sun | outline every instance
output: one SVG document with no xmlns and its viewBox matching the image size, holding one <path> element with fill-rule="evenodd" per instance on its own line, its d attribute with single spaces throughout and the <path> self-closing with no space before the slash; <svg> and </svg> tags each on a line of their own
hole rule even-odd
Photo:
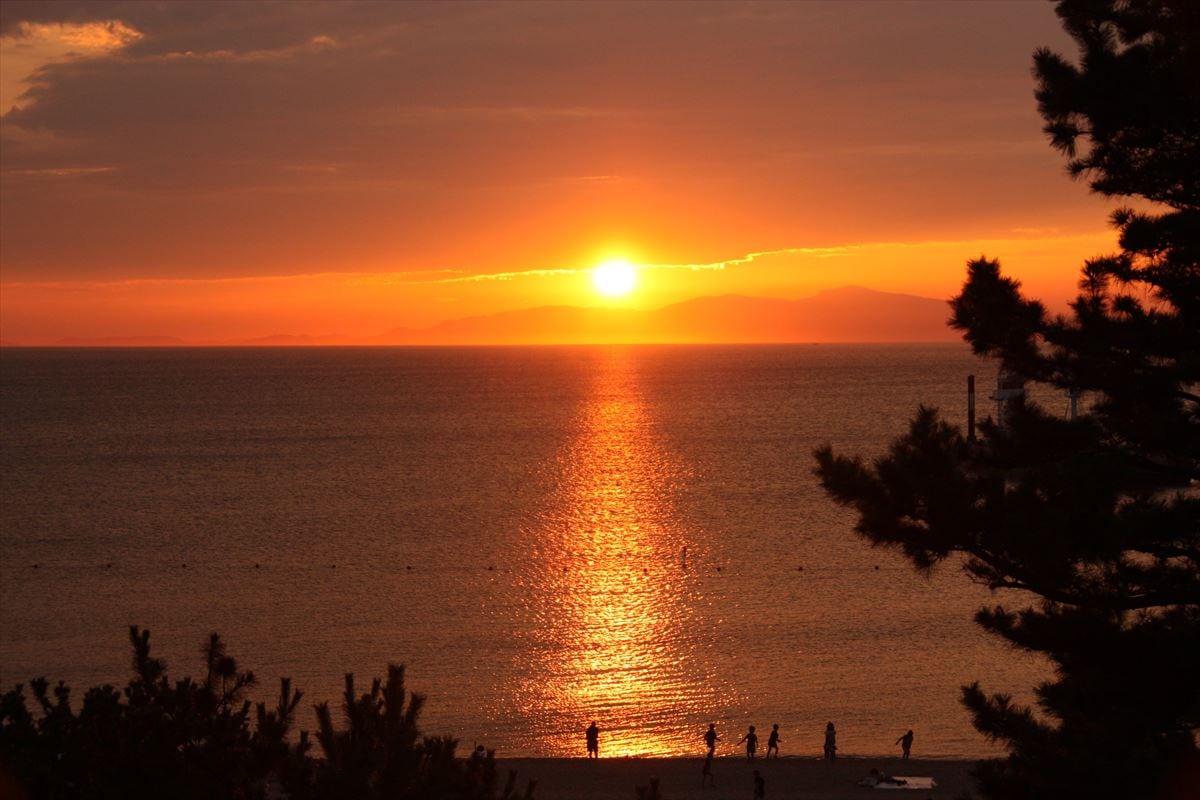
<svg viewBox="0 0 1200 800">
<path fill-rule="evenodd" d="M 597 291 L 606 296 L 614 297 L 626 295 L 637 285 L 637 270 L 634 265 L 623 259 L 613 259 L 601 263 L 592 270 L 593 283 Z"/>
</svg>

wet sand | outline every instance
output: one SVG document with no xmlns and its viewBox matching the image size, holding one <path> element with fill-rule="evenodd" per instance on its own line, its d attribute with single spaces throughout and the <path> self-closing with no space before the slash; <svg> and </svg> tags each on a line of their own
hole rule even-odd
<svg viewBox="0 0 1200 800">
<path fill-rule="evenodd" d="M 748 765 L 744 758 L 726 757 L 714 760 L 715 787 L 700 787 L 703 758 L 642 759 L 638 758 L 603 758 L 593 762 L 583 759 L 498 759 L 501 771 L 518 770 L 518 787 L 523 789 L 528 779 L 537 779 L 536 800 L 636 800 L 636 787 L 647 785 L 650 778 L 658 777 L 663 800 L 751 800 L 753 793 L 752 770 L 759 769 L 766 782 L 766 800 L 865 800 L 894 797 L 898 800 L 924 800 L 932 798 L 948 800 L 973 788 L 968 773 L 974 761 L 914 760 L 904 762 L 896 758 L 844 758 L 830 764 L 811 758 L 784 758 Z M 936 779 L 938 787 L 932 790 L 877 790 L 856 785 L 872 767 L 893 775 L 929 776 Z"/>
</svg>

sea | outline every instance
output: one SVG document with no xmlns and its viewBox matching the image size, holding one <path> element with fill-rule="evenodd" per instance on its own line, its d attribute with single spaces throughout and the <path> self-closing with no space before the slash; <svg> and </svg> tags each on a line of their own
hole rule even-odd
<svg viewBox="0 0 1200 800">
<path fill-rule="evenodd" d="M 881 454 L 923 403 L 964 425 L 967 375 L 978 376 L 982 418 L 997 368 L 959 344 L 406 348 L 0 349 L 0 688 L 43 676 L 70 684 L 76 704 L 90 685 L 123 685 L 131 673 L 130 624 L 151 630 L 151 646 L 176 678 L 203 673 L 201 646 L 213 630 L 258 681 L 250 697 L 273 702 L 283 675 L 304 692 L 295 727 L 315 728 L 314 703 L 341 706 L 347 672 L 361 693 L 393 663 L 406 665 L 406 687 L 426 697 L 421 729 L 515 757 L 582 756 L 585 727 L 597 721 L 603 756 L 701 755 L 706 725 L 716 723 L 725 752 L 754 724 L 761 738 L 778 723 L 783 756 L 817 757 L 827 721 L 836 723 L 840 755 L 898 754 L 894 740 L 912 728 L 915 757 L 956 758 L 995 755 L 959 702 L 960 686 L 975 681 L 1025 701 L 1049 665 L 992 638 L 971 621 L 979 606 L 1029 602 L 973 584 L 955 560 L 920 575 L 895 551 L 871 547 L 854 532 L 855 515 L 828 499 L 813 476 L 815 446 L 870 458 Z"/>
</svg>

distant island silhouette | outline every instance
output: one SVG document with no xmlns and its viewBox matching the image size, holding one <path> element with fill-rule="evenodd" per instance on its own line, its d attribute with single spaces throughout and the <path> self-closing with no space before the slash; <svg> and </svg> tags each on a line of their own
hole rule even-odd
<svg viewBox="0 0 1200 800">
<path fill-rule="evenodd" d="M 949 310 L 944 300 L 849 286 L 824 291 L 810 297 L 796 300 L 735 295 L 696 298 L 650 310 L 604 307 L 546 306 L 450 320 L 426 328 L 396 328 L 375 336 L 359 337 L 278 333 L 264 336 L 222 341 L 191 341 L 168 335 L 69 337 L 54 341 L 54 347 L 93 347 L 254 346 L 389 345 L 450 345 L 744 343 L 887 343 L 920 341 L 949 342 L 960 340 L 946 325 Z"/>
<path fill-rule="evenodd" d="M 420 330 L 398 328 L 377 338 L 376 344 L 516 344 L 539 343 L 743 343 L 953 341 L 960 339 L 945 326 L 949 311 L 945 301 L 911 295 L 882 292 L 861 287 L 842 287 L 797 300 L 730 295 L 697 298 L 647 311 L 620 308 L 549 306 L 453 320 Z"/>
<path fill-rule="evenodd" d="M 53 346 L 68 347 L 163 347 L 186 346 L 190 343 L 180 337 L 157 335 L 139 336 L 66 337 L 56 341 Z"/>
</svg>

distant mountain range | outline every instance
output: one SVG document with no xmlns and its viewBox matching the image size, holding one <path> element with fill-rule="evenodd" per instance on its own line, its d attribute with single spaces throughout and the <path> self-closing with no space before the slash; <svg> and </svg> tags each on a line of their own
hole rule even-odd
<svg viewBox="0 0 1200 800">
<path fill-rule="evenodd" d="M 910 295 L 884 292 L 858 287 L 842 287 L 797 300 L 732 295 L 697 298 L 653 310 L 560 306 L 547 306 L 451 320 L 421 329 L 396 328 L 378 336 L 362 338 L 284 334 L 222 342 L 191 342 L 172 336 L 64 338 L 54 344 L 69 347 L 164 347 L 194 344 L 243 346 L 536 344 L 561 343 L 747 343 L 957 341 L 961 336 L 946 326 L 949 310 L 945 301 Z"/>
<path fill-rule="evenodd" d="M 172 336 L 114 336 L 110 337 L 67 337 L 56 341 L 53 346 L 66 347 L 160 347 L 185 346 L 189 344 L 186 340 Z"/>
<path fill-rule="evenodd" d="M 422 329 L 397 328 L 371 341 L 378 344 L 649 343 L 727 342 L 734 343 L 956 341 L 961 337 L 945 325 L 950 312 L 945 301 L 911 295 L 881 292 L 860 287 L 843 287 L 798 300 L 747 297 L 736 295 L 697 298 L 650 311 L 625 309 L 549 306 L 453 320 Z"/>
</svg>

